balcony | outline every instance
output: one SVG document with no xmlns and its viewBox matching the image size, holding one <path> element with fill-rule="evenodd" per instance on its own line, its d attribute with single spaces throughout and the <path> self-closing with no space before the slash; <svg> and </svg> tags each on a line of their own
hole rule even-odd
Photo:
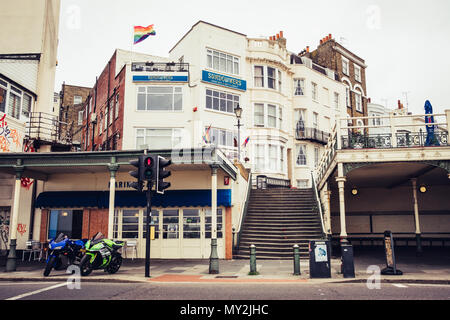
<svg viewBox="0 0 450 320">
<path fill-rule="evenodd" d="M 40 112 L 31 112 L 29 120 L 26 125 L 26 139 L 37 141 L 41 145 L 66 146 L 72 146 L 72 127 L 66 123 L 59 120 L 59 117 L 51 114 Z"/>
<path fill-rule="evenodd" d="M 296 139 L 299 140 L 308 140 L 326 145 L 328 141 L 330 134 L 326 132 L 324 132 L 315 128 L 310 128 L 306 127 L 301 123 L 303 122 L 298 122 L 296 128 Z"/>
<path fill-rule="evenodd" d="M 132 64 L 132 71 L 135 72 L 189 72 L 189 63 L 162 62 L 137 62 Z"/>
</svg>

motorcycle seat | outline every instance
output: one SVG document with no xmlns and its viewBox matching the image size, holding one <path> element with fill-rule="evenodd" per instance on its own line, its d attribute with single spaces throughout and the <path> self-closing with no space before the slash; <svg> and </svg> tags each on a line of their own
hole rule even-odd
<svg viewBox="0 0 450 320">
<path fill-rule="evenodd" d="M 123 247 L 124 246 L 120 245 L 114 244 L 113 247 L 114 250 L 117 250 Z"/>
</svg>

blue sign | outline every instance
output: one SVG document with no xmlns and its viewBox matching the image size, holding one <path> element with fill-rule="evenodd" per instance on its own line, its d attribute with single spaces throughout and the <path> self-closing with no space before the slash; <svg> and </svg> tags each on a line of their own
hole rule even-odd
<svg viewBox="0 0 450 320">
<path fill-rule="evenodd" d="M 246 81 L 244 80 L 239 79 L 211 72 L 204 70 L 202 70 L 202 81 L 230 88 L 239 90 L 246 91 Z"/>
<path fill-rule="evenodd" d="M 188 82 L 188 75 L 184 76 L 178 75 L 179 76 L 173 75 L 133 75 L 133 82 Z"/>
</svg>

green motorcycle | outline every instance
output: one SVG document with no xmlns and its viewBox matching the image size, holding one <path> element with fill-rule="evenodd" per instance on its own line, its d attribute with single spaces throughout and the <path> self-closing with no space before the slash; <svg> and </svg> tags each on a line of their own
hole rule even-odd
<svg viewBox="0 0 450 320">
<path fill-rule="evenodd" d="M 105 239 L 102 233 L 98 232 L 92 239 L 87 241 L 85 245 L 85 254 L 81 260 L 79 267 L 82 276 L 87 276 L 94 270 L 102 269 L 106 272 L 113 274 L 117 272 L 120 268 L 122 263 L 122 258 L 121 254 L 118 250 L 123 247 L 123 241 L 114 241 L 109 239 Z"/>
</svg>

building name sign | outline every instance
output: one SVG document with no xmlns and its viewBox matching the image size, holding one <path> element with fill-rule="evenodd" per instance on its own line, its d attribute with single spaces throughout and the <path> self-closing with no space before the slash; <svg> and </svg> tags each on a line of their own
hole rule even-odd
<svg viewBox="0 0 450 320">
<path fill-rule="evenodd" d="M 246 91 L 246 81 L 244 80 L 239 79 L 207 71 L 206 70 L 202 70 L 202 81 L 205 82 L 214 84 L 230 88 L 239 90 Z"/>
<path fill-rule="evenodd" d="M 133 82 L 188 82 L 188 76 L 182 75 L 133 75 Z"/>
</svg>

